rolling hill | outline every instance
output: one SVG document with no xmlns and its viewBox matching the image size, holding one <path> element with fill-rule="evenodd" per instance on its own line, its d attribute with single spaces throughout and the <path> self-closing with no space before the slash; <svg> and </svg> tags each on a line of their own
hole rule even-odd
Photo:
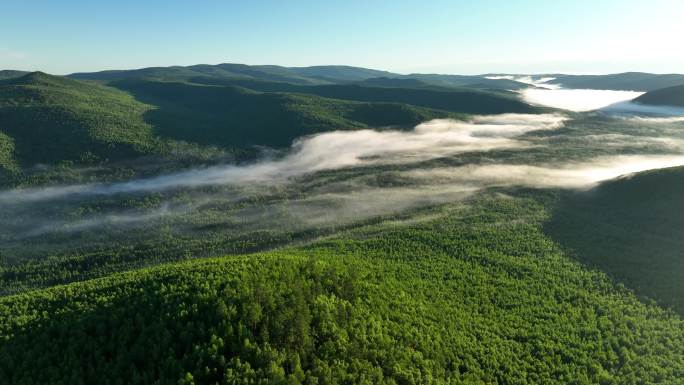
<svg viewBox="0 0 684 385">
<path fill-rule="evenodd" d="M 0 132 L 5 139 L 1 159 L 3 168 L 14 168 L 13 165 L 31 166 L 37 163 L 53 163 L 63 160 L 77 161 L 95 157 L 102 159 L 123 159 L 137 155 L 162 151 L 162 143 L 155 137 L 152 127 L 143 120 L 142 115 L 153 107 L 135 101 L 130 95 L 114 89 L 35 72 L 19 77 L 0 81 Z"/>
<path fill-rule="evenodd" d="M 642 95 L 634 100 L 635 102 L 645 104 L 684 107 L 684 84 L 679 86 L 676 86 L 659 89 L 645 93 L 647 94 Z"/>
<path fill-rule="evenodd" d="M 449 112 L 398 103 L 340 100 L 304 94 L 260 92 L 234 86 L 212 86 L 174 82 L 129 79 L 111 83 L 125 92 L 112 87 L 39 73 L 32 73 L 16 78 L 0 81 L 0 168 L 13 171 L 39 163 L 53 164 L 62 161 L 80 162 L 130 159 L 147 154 L 162 155 L 197 151 L 192 145 L 215 146 L 239 153 L 247 151 L 253 146 L 288 147 L 296 137 L 330 130 L 393 126 L 409 127 L 431 118 L 457 117 Z"/>
<path fill-rule="evenodd" d="M 629 72 L 625 73 L 604 75 L 568 75 L 560 74 L 548 75 L 556 78 L 548 82 L 551 84 L 558 84 L 565 88 L 584 89 L 628 90 L 633 91 L 651 91 L 666 87 L 684 84 L 684 75 L 678 74 L 658 74 L 635 72 Z"/>
<path fill-rule="evenodd" d="M 404 75 L 383 71 L 357 67 L 328 65 L 324 66 L 298 67 L 286 67 L 271 65 L 262 65 L 252 66 L 241 64 L 224 63 L 215 65 L 202 64 L 190 66 L 156 67 L 128 70 L 115 70 L 86 73 L 76 73 L 69 75 L 70 78 L 84 80 L 112 81 L 133 78 L 140 78 L 173 81 L 185 81 L 194 77 L 207 77 L 217 79 L 246 79 L 275 82 L 282 82 L 303 85 L 356 83 L 378 78 L 404 80 L 407 84 L 412 81 L 440 87 L 463 87 L 483 89 L 514 90 L 529 87 L 526 84 L 504 79 L 488 79 L 482 76 L 445 75 L 439 74 L 414 74 Z"/>
<path fill-rule="evenodd" d="M 542 112 L 543 108 L 534 107 L 522 101 L 514 94 L 506 92 L 493 92 L 463 88 L 457 89 L 412 88 L 400 87 L 374 87 L 355 84 L 346 84 L 306 86 L 283 83 L 248 80 L 204 78 L 192 78 L 191 82 L 216 85 L 235 85 L 263 92 L 283 92 L 315 95 L 328 98 L 365 102 L 380 102 L 399 103 L 459 113 L 474 114 L 527 113 Z"/>
<path fill-rule="evenodd" d="M 200 85 L 176 82 L 162 82 L 134 79 L 111 82 L 112 86 L 129 92 L 139 100 L 159 107 L 147 114 L 146 118 L 161 135 L 203 144 L 244 147 L 258 145 L 277 147 L 288 147 L 295 138 L 309 134 L 340 129 L 354 129 L 370 127 L 399 126 L 410 127 L 427 119 L 452 116 L 448 112 L 412 106 L 405 103 L 361 102 L 354 100 L 340 100 L 339 95 L 327 94 L 337 99 L 304 94 L 279 92 L 261 92 L 237 86 Z M 289 90 L 297 86 L 284 85 Z"/>
<path fill-rule="evenodd" d="M 180 384 L 255 383 L 445 384 L 449 383 L 588 384 L 677 383 L 684 368 L 682 320 L 652 304 L 640 303 L 631 292 L 612 283 L 604 274 L 584 268 L 563 255 L 539 230 L 544 211 L 534 199 L 511 197 L 505 200 L 482 198 L 470 208 L 453 207 L 436 211 L 425 219 L 398 224 L 390 222 L 364 227 L 302 247 L 251 255 L 189 261 L 112 275 L 108 277 L 0 298 L 0 382 L 10 384 L 82 383 Z"/>
<path fill-rule="evenodd" d="M 684 273 L 684 219 L 681 214 L 684 210 L 684 200 L 681 195 L 684 188 L 684 167 L 651 171 L 624 177 L 602 184 L 588 192 L 567 193 L 558 206 L 547 228 L 550 234 L 583 262 L 600 268 L 640 294 L 677 310 L 680 314 L 684 314 L 684 285 L 681 278 Z"/>
<path fill-rule="evenodd" d="M 72 78 L 84 80 L 103 80 L 107 81 L 131 78 L 149 78 L 169 80 L 183 80 L 192 77 L 205 76 L 219 78 L 240 78 L 287 82 L 295 84 L 327 84 L 341 82 L 361 81 L 369 78 L 395 75 L 388 72 L 348 66 L 285 67 L 272 65 L 265 65 L 251 66 L 242 64 L 225 63 L 216 65 L 209 65 L 203 64 L 184 67 L 179 66 L 167 67 L 154 67 L 130 70 L 114 70 L 89 73 L 76 73 L 68 76 Z"/>
<path fill-rule="evenodd" d="M 406 129 L 432 118 L 463 118 L 464 114 L 531 113 L 551 110 L 532 107 L 478 77 L 439 75 L 402 75 L 345 66 L 290 67 L 229 65 L 154 68 L 73 75 L 78 79 L 37 73 L 15 74 L 0 81 L 0 168 L 11 175 L 30 175 L 33 169 L 110 170 L 117 180 L 97 176 L 0 188 L 0 384 L 435 384 L 680 384 L 684 369 L 684 263 L 683 168 L 657 170 L 614 179 L 587 191 L 558 189 L 578 178 L 574 165 L 603 157 L 652 154 L 667 158 L 677 150 L 663 144 L 681 139 L 675 123 L 644 122 L 593 114 L 496 116 L 426 131 L 420 136 L 398 132 L 379 132 L 340 144 L 324 141 L 302 158 L 277 152 L 262 162 L 254 161 L 257 147 L 285 148 L 301 137 L 333 130 Z M 367 145 L 384 151 L 359 151 Z M 177 157 L 188 161 L 167 167 Z M 330 160 L 331 167 L 315 167 Z"/>
</svg>

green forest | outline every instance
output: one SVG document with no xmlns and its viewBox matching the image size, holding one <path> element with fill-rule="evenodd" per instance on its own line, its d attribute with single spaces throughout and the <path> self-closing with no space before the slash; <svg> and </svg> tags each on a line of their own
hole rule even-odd
<svg viewBox="0 0 684 385">
<path fill-rule="evenodd" d="M 505 201 L 484 197 L 466 206 L 448 206 L 431 213 L 420 213 L 417 225 L 399 221 L 366 226 L 306 246 L 265 253 L 186 262 L 123 273 L 81 283 L 25 293 L 0 299 L 3 338 L 0 377 L 3 383 L 24 384 L 52 383 L 211 384 L 255 383 L 388 384 L 434 383 L 601 384 L 677 383 L 684 372 L 684 330 L 681 318 L 650 303 L 641 303 L 629 289 L 569 259 L 540 229 L 545 212 L 539 201 L 524 195 Z M 35 371 L 36 362 L 44 369 Z"/>
<path fill-rule="evenodd" d="M 224 64 L 54 75 L 16 71 L 0 71 L 0 384 L 171 384 L 389 384 L 601 384 L 681 384 L 684 377 L 684 230 L 682 194 L 684 165 L 684 121 L 679 118 L 619 115 L 603 111 L 575 112 L 530 105 L 514 91 L 531 85 L 496 76 L 406 75 L 346 66 L 289 67 Z M 566 75 L 555 82 L 602 82 L 615 89 L 634 84 L 653 90 L 672 76 L 632 73 L 594 77 Z"/>
</svg>

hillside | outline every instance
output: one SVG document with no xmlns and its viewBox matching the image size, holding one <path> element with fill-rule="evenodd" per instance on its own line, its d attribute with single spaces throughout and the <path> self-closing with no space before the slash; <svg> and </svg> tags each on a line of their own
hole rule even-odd
<svg viewBox="0 0 684 385">
<path fill-rule="evenodd" d="M 68 76 L 72 78 L 86 80 L 119 80 L 129 78 L 151 78 L 169 80 L 183 80 L 191 77 L 204 76 L 219 78 L 240 78 L 287 82 L 295 84 L 323 84 L 352 81 L 359 81 L 374 77 L 394 75 L 388 72 L 348 66 L 285 67 L 272 65 L 265 65 L 251 66 L 242 64 L 224 63 L 216 65 L 209 65 L 203 64 L 184 67 L 179 66 L 167 67 L 153 67 L 130 70 L 114 70 L 89 73 L 76 73 Z"/>
<path fill-rule="evenodd" d="M 654 90 L 642 95 L 634 100 L 635 102 L 644 104 L 655 105 L 673 106 L 684 107 L 684 84 L 679 86 L 670 87 Z"/>
<path fill-rule="evenodd" d="M 456 89 L 413 88 L 399 87 L 376 87 L 354 84 L 346 84 L 306 86 L 283 83 L 248 80 L 205 78 L 191 78 L 192 82 L 217 85 L 234 85 L 265 92 L 284 92 L 316 95 L 322 97 L 364 102 L 380 102 L 399 103 L 459 113 L 474 114 L 523 113 L 542 112 L 542 108 L 534 107 L 520 100 L 514 94 L 505 92 L 491 92 L 464 88 Z"/>
<path fill-rule="evenodd" d="M 344 101 L 316 96 L 287 93 L 264 93 L 233 86 L 210 86 L 173 82 L 162 82 L 147 80 L 125 80 L 111 83 L 120 89 L 38 73 L 32 73 L 21 77 L 0 81 L 0 167 L 8 171 L 41 163 L 52 164 L 62 161 L 82 162 L 128 160 L 146 154 L 160 155 L 198 152 L 195 145 L 215 146 L 238 153 L 247 151 L 253 146 L 287 147 L 299 136 L 332 130 L 390 126 L 410 127 L 426 120 L 451 116 L 448 112 L 396 103 Z"/>
<path fill-rule="evenodd" d="M 212 86 L 173 82 L 160 82 L 132 79 L 110 83 L 112 86 L 129 92 L 139 100 L 157 106 L 156 110 L 150 112 L 146 117 L 161 135 L 198 143 L 242 147 L 260 145 L 275 147 L 288 147 L 295 138 L 315 133 L 341 129 L 355 129 L 373 126 L 379 127 L 395 125 L 409 127 L 432 118 L 449 116 L 448 112 L 396 103 L 386 103 L 382 101 L 372 103 L 338 100 L 340 95 L 325 94 L 338 99 L 301 94 L 278 92 L 260 92 L 236 86 Z M 287 85 L 290 92 L 297 86 Z"/>
<path fill-rule="evenodd" d="M 684 210 L 684 200 L 681 195 L 684 190 L 684 167 L 647 172 L 607 182 L 587 192 L 567 193 L 560 203 L 547 227 L 550 234 L 582 261 L 592 266 L 597 266 L 640 294 L 653 299 L 684 314 L 684 284 L 681 278 L 684 273 L 684 218 L 681 214 Z"/>
<path fill-rule="evenodd" d="M 35 72 L 16 78 L 0 81 L 0 132 L 4 141 L 0 155 L 0 166 L 9 169 L 12 165 L 31 166 L 37 163 L 54 163 L 62 160 L 79 161 L 87 158 L 106 159 L 123 159 L 138 155 L 162 151 L 162 143 L 156 139 L 151 126 L 144 121 L 143 115 L 153 107 L 135 101 L 130 95 L 114 89 Z"/>
<path fill-rule="evenodd" d="M 533 199 L 523 198 L 480 199 L 471 208 L 454 206 L 403 222 L 391 222 L 363 227 L 307 246 L 253 255 L 189 261 L 0 298 L 0 382 L 10 384 L 81 383 L 117 384 L 318 383 L 382 384 L 511 383 L 523 384 L 676 383 L 684 369 L 684 328 L 681 319 L 650 304 L 642 304 L 628 291 L 615 285 L 602 274 L 586 269 L 568 259 L 539 231 L 544 209 Z"/>
<path fill-rule="evenodd" d="M 27 72 L 26 71 L 6 70 L 0 70 L 0 80 L 14 78 L 22 76 L 27 74 Z"/>
<path fill-rule="evenodd" d="M 651 91 L 666 87 L 684 84 L 684 75 L 678 74 L 658 74 L 634 72 L 604 75 L 568 75 L 560 74 L 548 76 L 556 78 L 548 82 L 551 84 L 558 84 L 565 88 L 584 89 L 598 89 L 617 90 L 640 91 Z"/>
<path fill-rule="evenodd" d="M 523 83 L 507 79 L 489 79 L 484 76 L 452 75 L 442 74 L 410 74 L 404 76 L 404 78 L 415 79 L 433 85 L 447 87 L 463 87 L 467 88 L 509 90 L 516 90 L 528 88 L 528 84 Z"/>
<path fill-rule="evenodd" d="M 528 85 L 510 80 L 502 79 L 490 79 L 480 76 L 446 75 L 438 74 L 416 74 L 404 75 L 378 70 L 348 66 L 337 66 L 333 65 L 304 67 L 286 67 L 271 65 L 259 65 L 253 66 L 241 64 L 224 63 L 215 65 L 202 64 L 183 67 L 179 66 L 167 67 L 153 67 L 129 70 L 114 70 L 86 73 L 75 73 L 67 76 L 74 79 L 108 81 L 136 78 L 140 78 L 173 81 L 185 81 L 194 77 L 206 77 L 218 80 L 247 79 L 274 82 L 282 82 L 301 85 L 340 84 L 363 82 L 370 79 L 380 78 L 412 81 L 440 87 L 456 87 L 479 88 L 505 90 L 515 90 L 528 87 Z"/>
</svg>

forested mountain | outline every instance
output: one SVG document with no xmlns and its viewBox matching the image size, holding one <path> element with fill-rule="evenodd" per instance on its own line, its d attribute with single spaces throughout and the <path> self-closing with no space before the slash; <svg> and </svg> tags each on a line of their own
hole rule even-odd
<svg viewBox="0 0 684 385">
<path fill-rule="evenodd" d="M 7 171 L 40 163 L 53 163 L 63 160 L 76 161 L 119 160 L 147 154 L 163 155 L 173 152 L 194 152 L 193 147 L 185 145 L 177 140 L 239 151 L 255 145 L 279 147 L 289 146 L 295 138 L 308 134 L 332 130 L 395 125 L 409 127 L 427 119 L 450 116 L 448 112 L 395 103 L 372 103 L 337 100 L 310 95 L 256 92 L 241 87 L 192 85 L 187 83 L 126 80 L 114 83 L 126 93 L 110 87 L 38 73 L 0 81 L 0 165 Z M 523 103 L 512 101 L 512 105 L 526 108 Z"/>
<path fill-rule="evenodd" d="M 260 92 L 237 86 L 212 86 L 173 82 L 160 82 L 132 79 L 110 83 L 114 87 L 127 91 L 140 100 L 159 107 L 146 116 L 160 134 L 197 143 L 241 147 L 257 145 L 276 147 L 288 147 L 295 138 L 309 134 L 340 129 L 356 129 L 371 126 L 381 127 L 394 125 L 410 127 L 426 119 L 449 116 L 449 112 L 418 107 L 403 103 L 386 103 L 381 100 L 375 100 L 371 103 L 339 100 L 341 95 L 329 94 L 330 98 L 294 93 L 272 92 Z"/>
<path fill-rule="evenodd" d="M 546 384 L 678 384 L 684 376 L 684 313 L 683 256 L 684 167 L 614 177 L 632 171 L 684 163 L 682 118 L 625 115 L 600 112 L 577 113 L 530 106 L 515 91 L 522 82 L 478 76 L 406 75 L 342 66 L 292 68 L 225 64 L 103 72 L 62 77 L 40 73 L 6 72 L 0 86 L 0 384 Z M 669 98 L 677 93 L 666 89 L 645 94 Z"/>
<path fill-rule="evenodd" d="M 183 81 L 195 77 L 208 77 L 216 79 L 245 79 L 282 82 L 303 85 L 350 83 L 362 82 L 377 78 L 391 79 L 422 82 L 433 86 L 483 88 L 506 90 L 514 90 L 524 88 L 529 85 L 506 79 L 488 79 L 482 76 L 445 75 L 439 74 L 413 74 L 405 75 L 371 69 L 347 66 L 286 67 L 270 65 L 262 65 L 252 66 L 241 64 L 224 63 L 215 65 L 196 65 L 184 67 L 179 66 L 169 67 L 153 67 L 130 70 L 114 70 L 89 73 L 75 73 L 68 76 L 74 79 L 108 81 L 130 78 L 141 78 Z"/>
<path fill-rule="evenodd" d="M 145 80 L 136 78 L 113 81 L 106 86 L 38 73 L 2 80 L 0 88 L 0 166 L 7 171 L 42 163 L 52 164 L 64 160 L 80 162 L 129 159 L 146 154 L 197 153 L 196 145 L 213 146 L 238 154 L 248 152 L 254 146 L 288 147 L 295 138 L 309 134 L 334 130 L 373 127 L 396 126 L 409 128 L 423 121 L 435 118 L 454 117 L 453 113 L 474 113 L 535 112 L 539 110 L 520 101 L 511 95 L 472 90 L 435 90 L 431 89 L 368 87 L 356 85 L 305 86 L 288 83 L 208 78 L 191 78 L 195 83 L 172 81 Z"/>
<path fill-rule="evenodd" d="M 684 168 L 680 167 L 642 173 L 635 176 L 627 176 L 601 185 L 589 191 L 565 194 L 548 226 L 549 232 L 581 260 L 592 266 L 597 266 L 646 297 L 653 298 L 665 305 L 676 309 L 680 314 L 684 314 L 684 283 L 681 278 L 684 273 L 684 218 L 681 214 L 684 210 Z"/>
<path fill-rule="evenodd" d="M 118 80 L 128 78 L 151 78 L 171 80 L 180 80 L 200 76 L 207 76 L 219 78 L 240 78 L 287 82 L 295 84 L 326 84 L 353 81 L 361 81 L 369 78 L 395 75 L 388 72 L 348 66 L 285 67 L 272 65 L 264 65 L 252 66 L 241 64 L 224 63 L 216 65 L 196 65 L 184 67 L 179 66 L 169 67 L 154 67 L 130 70 L 115 70 L 90 73 L 76 73 L 68 76 L 72 78 L 86 80 Z"/>
<path fill-rule="evenodd" d="M 520 100 L 513 92 L 495 92 L 464 88 L 450 89 L 423 87 L 376 87 L 352 84 L 305 86 L 283 83 L 248 80 L 201 78 L 192 78 L 191 82 L 216 85 L 236 85 L 254 90 L 266 92 L 284 92 L 310 94 L 330 98 L 367 102 L 383 102 L 400 103 L 461 113 L 476 114 L 519 113 L 533 113 L 543 111 L 543 108 L 534 107 Z"/>
<path fill-rule="evenodd" d="M 635 99 L 635 102 L 652 105 L 675 106 L 684 107 L 684 84 L 679 86 L 676 86 L 659 89 L 649 92 Z"/>
<path fill-rule="evenodd" d="M 172 264 L 0 299 L 0 381 L 7 384 L 82 383 L 118 384 L 347 383 L 360 384 L 441 383 L 594 384 L 678 383 L 684 368 L 684 329 L 681 319 L 651 304 L 640 303 L 629 290 L 614 284 L 604 274 L 584 268 L 561 253 L 539 230 L 545 213 L 539 201 L 524 195 L 503 200 L 494 197 L 479 199 L 470 206 L 441 209 L 416 222 L 369 226 L 307 246 L 268 253 Z"/>
<path fill-rule="evenodd" d="M 128 94 L 114 89 L 49 75 L 37 71 L 23 76 L 0 81 L 0 132 L 5 140 L 1 167 L 11 169 L 21 166 L 31 166 L 37 163 L 53 163 L 62 160 L 76 161 L 94 157 L 112 159 L 122 159 L 147 153 L 162 151 L 163 143 L 155 137 L 152 127 L 141 118 L 152 107 L 136 101 Z"/>
<path fill-rule="evenodd" d="M 635 72 L 605 75 L 570 75 L 560 74 L 548 75 L 556 78 L 548 82 L 551 84 L 558 84 L 565 88 L 588 89 L 624 90 L 639 91 L 651 91 L 662 88 L 677 85 L 684 84 L 684 75 L 678 74 L 658 74 Z"/>
</svg>

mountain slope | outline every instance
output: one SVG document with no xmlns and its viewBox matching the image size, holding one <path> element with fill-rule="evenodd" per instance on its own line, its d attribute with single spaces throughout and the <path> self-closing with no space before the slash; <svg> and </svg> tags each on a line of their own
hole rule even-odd
<svg viewBox="0 0 684 385">
<path fill-rule="evenodd" d="M 479 200 L 472 209 L 452 207 L 431 220 L 365 227 L 306 247 L 247 256 L 191 261 L 114 275 L 108 277 L 0 299 L 0 382 L 11 384 L 82 383 L 181 384 L 279 383 L 298 384 L 326 383 L 379 384 L 516 383 L 522 384 L 677 383 L 684 368 L 684 326 L 681 319 L 652 305 L 641 304 L 630 292 L 614 285 L 601 273 L 585 269 L 563 256 L 538 229 L 544 213 L 533 199 Z"/>
<path fill-rule="evenodd" d="M 585 89 L 629 90 L 634 91 L 650 91 L 666 87 L 684 84 L 684 75 L 678 74 L 657 74 L 634 72 L 615 74 L 605 75 L 548 75 L 556 78 L 547 83 L 560 85 L 566 88 Z"/>
<path fill-rule="evenodd" d="M 381 76 L 393 77 L 397 75 L 390 72 L 350 66 L 343 66 L 327 65 L 325 66 L 293 67 L 289 67 L 288 70 L 303 76 L 324 79 L 334 82 L 357 81 L 362 81 L 370 78 L 383 77 Z"/>
<path fill-rule="evenodd" d="M 684 168 L 673 168 L 646 172 L 604 183 L 589 192 L 568 193 L 561 202 L 547 228 L 551 235 L 583 261 L 593 266 L 598 266 L 642 295 L 652 298 L 684 315 L 684 284 L 681 278 L 684 273 L 684 218 L 681 214 L 684 210 Z"/>
<path fill-rule="evenodd" d="M 382 102 L 399 103 L 459 113 L 476 114 L 521 113 L 535 113 L 544 110 L 525 103 L 512 94 L 500 92 L 491 92 L 464 88 L 456 89 L 409 88 L 397 87 L 373 87 L 354 84 L 346 84 L 307 86 L 284 83 L 258 81 L 252 80 L 201 78 L 191 78 L 192 82 L 217 85 L 234 85 L 265 92 L 283 92 L 309 94 L 323 97 L 363 102 Z"/>
<path fill-rule="evenodd" d="M 643 104 L 673 106 L 684 107 L 684 84 L 679 86 L 670 87 L 654 90 L 642 95 L 633 101 Z"/>
<path fill-rule="evenodd" d="M 152 107 L 136 101 L 128 95 L 117 90 L 36 72 L 16 78 L 0 81 L 0 132 L 5 137 L 1 159 L 7 168 L 7 159 L 11 157 L 16 162 L 28 166 L 38 163 L 52 163 L 62 160 L 76 161 L 93 156 L 103 159 L 121 159 L 136 155 L 161 151 L 161 144 L 155 137 L 151 126 L 145 123 L 141 116 Z"/>
<path fill-rule="evenodd" d="M 416 74 L 404 75 L 402 78 L 413 79 L 418 80 L 433 85 L 445 87 L 459 87 L 483 89 L 516 90 L 528 88 L 529 84 L 523 83 L 508 79 L 490 79 L 484 76 L 453 75 L 439 74 Z"/>
<path fill-rule="evenodd" d="M 37 72 L 21 77 L 0 81 L 0 168 L 7 171 L 40 163 L 54 164 L 61 161 L 128 160 L 146 154 L 163 155 L 197 150 L 191 145 L 216 146 L 238 153 L 249 152 L 252 146 L 288 147 L 299 136 L 334 130 L 391 126 L 411 127 L 423 121 L 435 118 L 456 117 L 448 112 L 396 103 L 371 103 L 330 99 L 317 96 L 286 93 L 263 93 L 232 86 L 210 86 L 173 82 L 129 79 L 111 83 L 122 90 Z"/>
<path fill-rule="evenodd" d="M 433 118 L 453 116 L 447 112 L 395 103 L 370 103 L 340 100 L 310 95 L 288 93 L 258 92 L 235 86 L 210 86 L 173 82 L 164 82 L 131 79 L 110 83 L 115 87 L 131 93 L 139 100 L 160 107 L 147 114 L 147 118 L 161 135 L 198 143 L 241 147 L 257 145 L 276 147 L 288 147 L 297 137 L 325 131 L 396 125 L 408 127 Z"/>
<path fill-rule="evenodd" d="M 240 78 L 287 82 L 295 84 L 323 84 L 339 82 L 358 81 L 373 77 L 394 75 L 388 72 L 348 66 L 285 67 L 272 65 L 251 66 L 242 64 L 223 63 L 216 65 L 207 65 L 203 64 L 184 67 L 179 66 L 169 67 L 154 67 L 130 70 L 122 70 L 104 71 L 89 73 L 76 73 L 68 76 L 72 78 L 86 80 L 103 80 L 107 81 L 131 78 L 152 78 L 170 80 L 183 80 L 191 77 L 202 76 L 221 78 Z"/>
<path fill-rule="evenodd" d="M 488 79 L 483 76 L 447 75 L 437 74 L 416 74 L 404 75 L 378 70 L 357 67 L 328 65 L 324 66 L 298 67 L 286 67 L 271 65 L 259 65 L 253 66 L 241 64 L 224 63 L 215 65 L 202 64 L 183 67 L 179 66 L 167 67 L 153 67 L 129 70 L 116 70 L 87 73 L 75 73 L 67 76 L 74 79 L 89 80 L 110 81 L 134 78 L 159 79 L 170 81 L 184 81 L 194 77 L 207 77 L 217 79 L 249 79 L 253 80 L 283 82 L 302 85 L 331 84 L 342 84 L 360 82 L 375 78 L 382 78 L 422 82 L 431 86 L 446 87 L 463 87 L 481 89 L 516 90 L 529 87 L 526 84 L 506 79 Z"/>
</svg>

